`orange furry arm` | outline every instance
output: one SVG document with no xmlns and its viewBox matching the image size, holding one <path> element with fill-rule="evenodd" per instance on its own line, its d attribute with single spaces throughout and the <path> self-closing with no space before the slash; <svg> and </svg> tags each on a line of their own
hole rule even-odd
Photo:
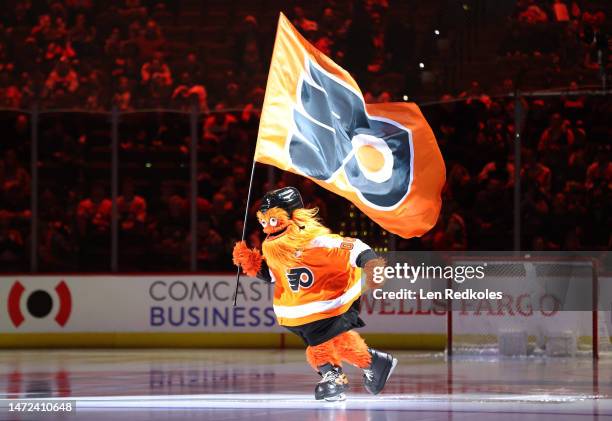
<svg viewBox="0 0 612 421">
<path fill-rule="evenodd" d="M 379 257 L 370 260 L 365 263 L 363 269 L 366 279 L 366 286 L 368 289 L 381 288 L 384 284 L 384 276 L 382 282 L 378 283 L 374 282 L 374 271 L 376 267 L 384 267 L 386 264 L 386 259 Z"/>
<path fill-rule="evenodd" d="M 240 241 L 235 244 L 233 251 L 233 263 L 236 265 L 241 267 L 244 273 L 248 276 L 255 277 L 258 273 L 262 265 L 263 257 L 259 251 L 255 248 L 251 249 L 248 248 L 245 241 Z"/>
</svg>

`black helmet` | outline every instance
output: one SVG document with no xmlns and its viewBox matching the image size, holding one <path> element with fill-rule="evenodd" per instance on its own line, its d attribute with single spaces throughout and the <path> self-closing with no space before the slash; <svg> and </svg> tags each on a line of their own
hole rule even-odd
<svg viewBox="0 0 612 421">
<path fill-rule="evenodd" d="M 298 190 L 294 187 L 286 187 L 268 192 L 264 196 L 260 208 L 260 212 L 265 212 L 271 208 L 277 207 L 286 210 L 290 216 L 292 211 L 296 209 L 303 208 L 304 206 L 302 198 Z"/>
</svg>

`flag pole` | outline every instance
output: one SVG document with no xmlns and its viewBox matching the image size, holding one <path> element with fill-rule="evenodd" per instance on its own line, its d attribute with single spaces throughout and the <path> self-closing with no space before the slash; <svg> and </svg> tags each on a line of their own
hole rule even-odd
<svg viewBox="0 0 612 421">
<path fill-rule="evenodd" d="M 242 241 L 246 240 L 245 239 L 247 222 L 250 205 L 252 186 L 256 163 L 255 155 L 256 156 L 257 147 L 256 145 L 251 171 L 248 190 L 242 235 Z M 271 58 L 270 71 L 268 75 L 268 80 L 269 82 L 272 64 L 278 44 L 277 41 L 281 20 L 284 16 L 282 12 L 280 12 L 277 27 L 276 35 Z M 237 270 L 235 290 L 233 300 L 233 306 L 237 306 L 237 297 L 240 281 L 241 267 L 239 266 Z M 268 94 L 267 88 L 264 97 L 264 105 L 262 108 L 262 114 L 265 107 L 266 101 Z M 259 132 L 257 138 L 259 141 Z"/>
<path fill-rule="evenodd" d="M 246 231 L 252 190 L 252 186 L 253 182 L 256 163 L 255 157 L 253 160 L 250 177 L 246 202 L 245 213 L 244 217 L 241 241 L 245 241 Z M 234 308 L 237 304 L 237 296 L 240 283 L 241 268 L 242 267 L 238 266 L 236 276 L 236 283 L 233 301 Z"/>
</svg>

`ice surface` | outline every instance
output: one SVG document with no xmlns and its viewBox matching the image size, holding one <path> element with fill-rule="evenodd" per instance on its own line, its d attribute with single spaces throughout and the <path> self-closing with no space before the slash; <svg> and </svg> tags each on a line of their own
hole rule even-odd
<svg viewBox="0 0 612 421">
<path fill-rule="evenodd" d="M 191 350 L 93 350 L 73 351 L 0 351 L 0 397 L 5 398 L 76 399 L 78 416 L 67 419 L 118 419 L 141 420 L 209 419 L 222 420 L 241 419 L 292 420 L 462 420 L 478 416 L 484 420 L 553 420 L 603 419 L 612 417 L 612 360 L 602 360 L 559 358 L 537 359 L 458 358 L 449 363 L 442 354 L 395 352 L 400 361 L 384 392 L 378 396 L 368 395 L 362 387 L 360 371 L 347 367 L 351 385 L 346 403 L 326 403 L 315 401 L 312 394 L 318 376 L 307 365 L 302 351 Z M 21 417 L 0 413 L 0 419 L 35 419 L 30 415 Z M 54 419 L 47 414 L 42 419 Z"/>
</svg>

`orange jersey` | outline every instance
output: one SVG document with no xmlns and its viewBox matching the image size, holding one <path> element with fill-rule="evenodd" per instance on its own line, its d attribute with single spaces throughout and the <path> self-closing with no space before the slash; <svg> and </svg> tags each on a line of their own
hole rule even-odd
<svg viewBox="0 0 612 421">
<path fill-rule="evenodd" d="M 358 239 L 346 238 L 333 234 L 329 234 L 317 237 L 301 252 L 299 264 L 294 267 L 268 267 L 273 283 L 275 284 L 273 306 L 279 324 L 285 326 L 298 326 L 315 321 L 343 314 L 361 294 L 361 270 L 356 263 L 358 255 L 370 248 Z"/>
</svg>

